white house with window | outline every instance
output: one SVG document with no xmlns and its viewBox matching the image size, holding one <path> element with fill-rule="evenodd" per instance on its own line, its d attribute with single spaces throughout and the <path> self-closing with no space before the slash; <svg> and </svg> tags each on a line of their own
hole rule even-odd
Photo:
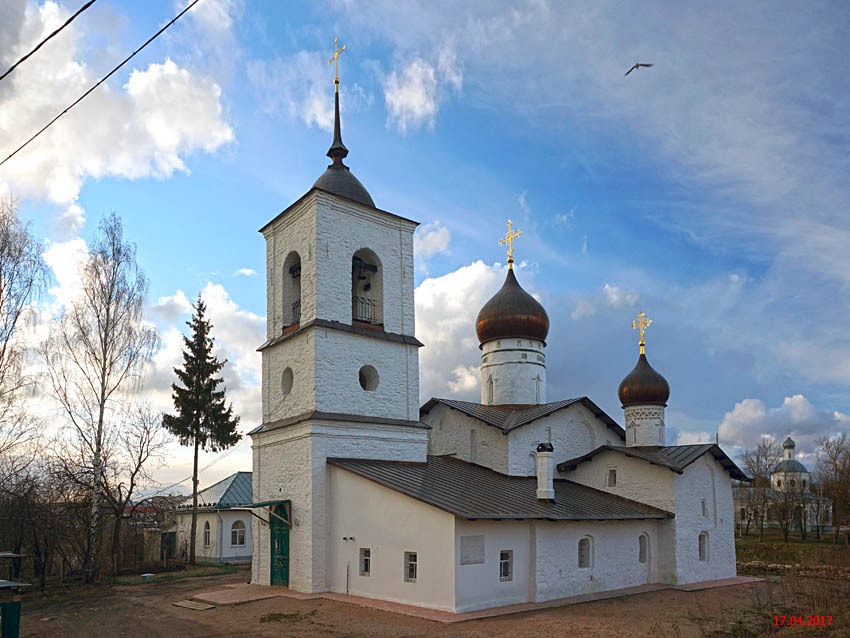
<svg viewBox="0 0 850 638">
<path fill-rule="evenodd" d="M 251 472 L 238 472 L 198 492 L 198 513 L 196 525 L 196 559 L 200 561 L 224 563 L 250 563 L 252 554 L 252 529 L 251 525 L 252 483 Z M 191 536 L 192 498 L 190 497 L 177 505 L 177 556 L 189 555 L 189 540 Z"/>
<path fill-rule="evenodd" d="M 536 602 L 651 583 L 681 584 L 735 577 L 731 479 L 749 480 L 717 444 L 666 445 L 665 411 L 669 383 L 647 363 L 642 335 L 648 321 L 640 314 L 640 357 L 617 391 L 624 410 L 625 429 L 586 396 L 550 401 L 547 396 L 546 349 L 570 347 L 568 343 L 547 344 L 549 319 L 542 305 L 519 285 L 509 256 L 505 284 L 479 312 L 475 327 L 480 346 L 480 402 L 435 397 L 420 406 L 418 349 L 424 345 L 415 338 L 413 235 L 417 223 L 379 208 L 343 162 L 349 152 L 341 141 L 338 92 L 329 168 L 306 193 L 263 227 L 267 268 L 267 336 L 262 346 L 262 424 L 250 432 L 253 442 L 252 583 L 285 586 L 304 592 L 341 592 L 458 612 L 523 602 Z"/>
</svg>

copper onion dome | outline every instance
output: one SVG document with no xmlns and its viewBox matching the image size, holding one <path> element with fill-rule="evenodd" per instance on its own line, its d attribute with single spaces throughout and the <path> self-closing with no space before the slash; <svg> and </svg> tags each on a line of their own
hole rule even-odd
<svg viewBox="0 0 850 638">
<path fill-rule="evenodd" d="M 480 343 L 502 338 L 524 338 L 545 341 L 549 328 L 549 318 L 543 306 L 522 288 L 516 280 L 513 269 L 509 269 L 503 286 L 484 306 L 479 313 L 476 322 L 476 332 Z"/>
<path fill-rule="evenodd" d="M 619 383 L 618 396 L 624 408 L 633 405 L 658 405 L 665 406 L 670 394 L 670 389 L 667 380 L 650 366 L 645 354 L 641 353 L 635 368 Z"/>
</svg>

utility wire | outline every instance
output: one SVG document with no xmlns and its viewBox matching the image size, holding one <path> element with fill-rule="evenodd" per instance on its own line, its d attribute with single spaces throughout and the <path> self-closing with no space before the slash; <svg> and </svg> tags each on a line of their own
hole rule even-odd
<svg viewBox="0 0 850 638">
<path fill-rule="evenodd" d="M 33 141 L 42 133 L 66 113 L 80 102 L 116 72 L 138 53 L 178 20 L 188 11 L 201 0 L 194 0 L 174 18 L 119 64 L 69 106 L 67 107 L 30 138 L 0 162 L 0 167 L 4 164 Z"/>
<path fill-rule="evenodd" d="M 78 16 L 92 5 L 97 0 L 91 0 L 85 4 L 64 23 L 45 38 L 31 51 L 25 55 L 11 66 L 0 78 L 0 81 L 9 75 L 19 65 L 27 59 L 45 44 L 49 40 L 55 36 L 66 27 Z"/>
</svg>

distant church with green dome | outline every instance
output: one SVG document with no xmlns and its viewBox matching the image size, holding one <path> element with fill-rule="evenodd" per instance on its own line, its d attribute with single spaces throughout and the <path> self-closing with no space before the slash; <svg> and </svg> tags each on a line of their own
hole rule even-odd
<svg viewBox="0 0 850 638">
<path fill-rule="evenodd" d="M 765 509 L 765 527 L 774 527 L 778 525 L 776 508 L 778 504 L 793 501 L 794 511 L 792 525 L 792 530 L 799 530 L 804 523 L 807 531 L 814 531 L 820 526 L 823 531 L 831 531 L 832 511 L 832 500 L 823 496 L 813 483 L 809 472 L 803 464 L 794 458 L 796 443 L 789 435 L 783 443 L 783 459 L 777 463 L 770 474 L 770 488 L 760 488 L 756 485 L 733 488 L 736 526 L 744 527 L 748 523 L 758 529 L 758 502 L 761 497 L 757 490 L 764 489 L 768 502 L 774 504 Z"/>
</svg>

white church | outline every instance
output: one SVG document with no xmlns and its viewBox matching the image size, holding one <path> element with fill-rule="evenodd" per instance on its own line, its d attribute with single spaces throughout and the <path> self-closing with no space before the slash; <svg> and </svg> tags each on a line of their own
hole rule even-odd
<svg viewBox="0 0 850 638">
<path fill-rule="evenodd" d="M 267 340 L 262 346 L 262 425 L 253 430 L 253 584 L 283 585 L 301 592 L 339 592 L 455 612 L 548 600 L 651 583 L 684 584 L 736 576 L 731 479 L 748 479 L 716 444 L 669 446 L 665 440 L 664 410 L 670 393 L 667 381 L 648 364 L 643 345 L 644 318 L 640 315 L 641 351 L 637 364 L 619 386 L 625 429 L 587 397 L 550 401 L 547 396 L 546 354 L 549 319 L 543 307 L 516 281 L 511 255 L 504 285 L 479 313 L 476 326 L 481 352 L 481 403 L 435 397 L 420 405 L 418 349 L 423 346 L 414 335 L 414 221 L 381 209 L 342 161 L 349 154 L 341 139 L 337 77 L 331 165 L 303 196 L 264 226 L 267 267 Z"/>
</svg>

